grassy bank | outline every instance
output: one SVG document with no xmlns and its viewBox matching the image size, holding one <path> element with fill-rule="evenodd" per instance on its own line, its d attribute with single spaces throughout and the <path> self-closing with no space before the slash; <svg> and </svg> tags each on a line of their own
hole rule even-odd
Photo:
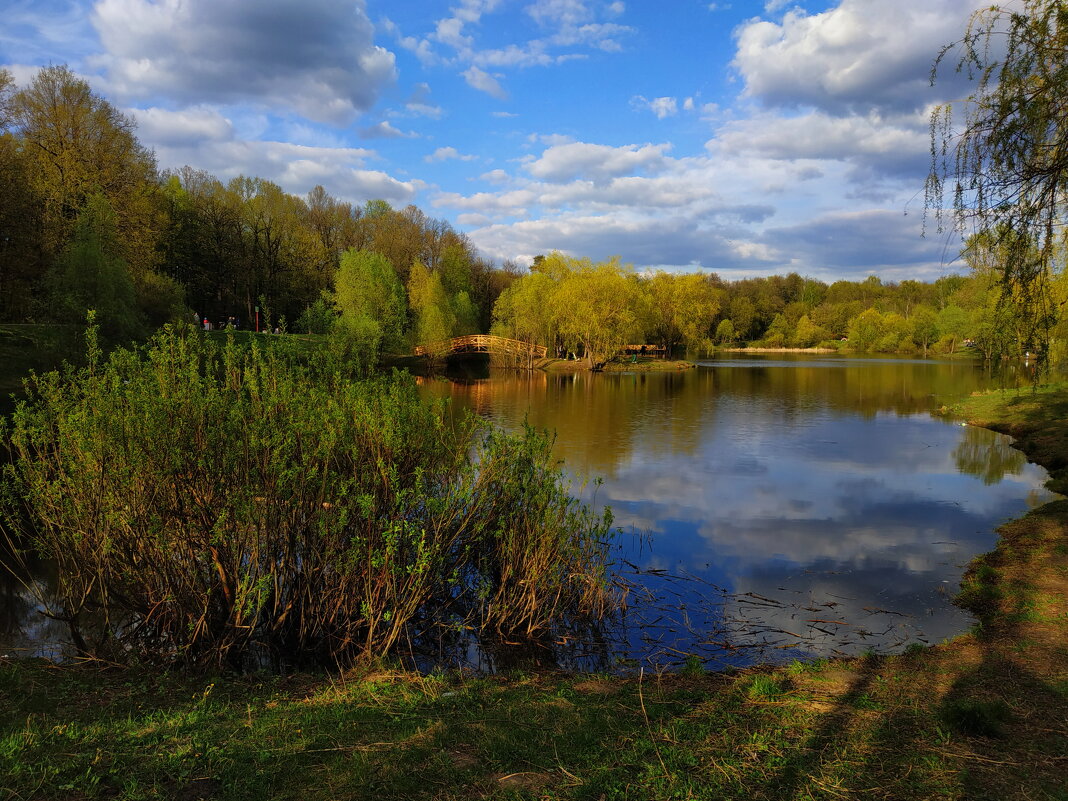
<svg viewBox="0 0 1068 801">
<path fill-rule="evenodd" d="M 60 668 L 41 663 L 0 663 L 0 799 L 46 798 L 315 799 L 339 798 L 798 799 L 1068 799 L 1068 500 L 1047 505 L 1004 527 L 998 549 L 975 562 L 964 581 L 964 598 L 980 620 L 972 632 L 945 644 L 896 656 L 814 663 L 728 675 L 646 676 L 629 678 L 527 674 L 482 679 L 456 674 L 420 677 L 377 670 L 339 677 L 192 678 L 94 666 Z M 1032 459 L 1050 467 L 1055 487 L 1065 490 L 1068 387 L 973 397 L 951 411 L 1015 434 Z"/>
<path fill-rule="evenodd" d="M 604 364 L 602 372 L 675 372 L 696 367 L 693 362 L 682 360 L 673 360 L 642 357 L 635 359 L 621 357 Z M 588 372 L 590 368 L 587 360 L 543 359 L 534 364 L 535 368 L 549 372 Z"/>
</svg>

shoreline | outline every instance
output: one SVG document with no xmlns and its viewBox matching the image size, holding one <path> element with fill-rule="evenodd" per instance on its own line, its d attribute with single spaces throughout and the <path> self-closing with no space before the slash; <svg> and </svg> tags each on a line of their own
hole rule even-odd
<svg viewBox="0 0 1068 801">
<path fill-rule="evenodd" d="M 917 643 L 902 654 L 804 662 L 711 675 L 692 665 L 675 674 L 624 677 L 520 671 L 504 676 L 476 677 L 462 672 L 417 676 L 374 667 L 338 675 L 197 677 L 87 665 L 72 667 L 0 661 L 0 774 L 11 797 L 327 798 L 364 793 L 403 798 L 644 798 L 677 797 L 987 799 L 1062 797 L 1068 731 L 1068 499 L 1043 505 L 1000 527 L 996 548 L 970 562 L 957 601 L 978 619 L 972 631 L 930 648 Z M 1016 437 L 1014 445 L 1050 472 L 1049 489 L 1068 492 L 1068 384 L 1053 387 L 981 393 L 943 409 L 943 413 Z"/>
</svg>

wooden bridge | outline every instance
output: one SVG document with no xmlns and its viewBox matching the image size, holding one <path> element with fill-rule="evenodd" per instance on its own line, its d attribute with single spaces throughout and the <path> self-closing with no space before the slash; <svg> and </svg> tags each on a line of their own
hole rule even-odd
<svg viewBox="0 0 1068 801">
<path fill-rule="evenodd" d="M 521 341 L 495 336 L 478 334 L 459 337 L 423 345 L 418 345 L 413 349 L 416 356 L 445 356 L 468 353 L 484 353 L 526 360 L 546 357 L 547 347 Z"/>
</svg>

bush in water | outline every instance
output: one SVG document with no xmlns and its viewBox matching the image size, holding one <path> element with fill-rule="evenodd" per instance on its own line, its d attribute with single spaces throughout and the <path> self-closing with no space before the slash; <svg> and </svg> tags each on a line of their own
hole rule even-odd
<svg viewBox="0 0 1068 801">
<path fill-rule="evenodd" d="M 8 520 L 29 528 L 28 542 L 59 566 L 61 614 L 81 651 L 111 659 L 137 658 L 192 667 L 245 666 L 253 652 L 283 662 L 342 664 L 387 653 L 403 639 L 417 638 L 432 626 L 476 627 L 502 638 L 538 639 L 605 614 L 616 600 L 605 565 L 612 520 L 594 515 L 572 498 L 545 436 L 529 430 L 511 437 L 468 415 L 456 420 L 418 397 L 413 379 L 402 375 L 350 381 L 337 371 L 303 364 L 272 338 L 246 348 L 216 347 L 196 332 L 167 327 L 140 350 L 117 350 L 104 362 L 91 340 L 88 367 L 38 377 L 3 432 L 13 453 L 7 471 Z"/>
</svg>

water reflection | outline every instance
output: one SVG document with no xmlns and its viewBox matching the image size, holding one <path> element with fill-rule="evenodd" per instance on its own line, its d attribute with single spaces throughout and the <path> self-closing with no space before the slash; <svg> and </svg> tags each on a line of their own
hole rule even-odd
<svg viewBox="0 0 1068 801">
<path fill-rule="evenodd" d="M 34 656 L 53 658 L 63 654 L 68 633 L 66 625 L 44 614 L 44 604 L 54 598 L 55 575 L 48 565 L 30 555 L 15 556 L 0 535 L 0 658 L 7 656 L 29 657 Z"/>
<path fill-rule="evenodd" d="M 592 502 L 610 504 L 624 529 L 644 535 L 625 539 L 618 556 L 640 585 L 624 637 L 629 655 L 642 660 L 679 662 L 687 652 L 732 664 L 790 654 L 855 653 L 869 647 L 894 648 L 913 640 L 937 641 L 966 629 L 970 620 L 950 603 L 966 562 L 994 546 L 996 525 L 1053 496 L 1041 488 L 1045 472 L 1031 465 L 998 434 L 930 417 L 928 410 L 986 386 L 991 378 L 970 364 L 881 359 L 732 359 L 680 373 L 620 375 L 501 374 L 480 382 L 428 382 L 427 390 L 511 427 L 524 420 L 557 432 L 557 451 L 572 472 L 606 479 Z"/>
<path fill-rule="evenodd" d="M 965 630 L 971 621 L 950 602 L 967 561 L 994 546 L 994 527 L 1053 497 L 1042 486 L 1045 474 L 994 433 L 931 417 L 927 411 L 988 386 L 994 379 L 972 365 L 887 359 L 771 359 L 731 358 L 676 373 L 604 374 L 494 373 L 490 378 L 425 379 L 424 391 L 516 429 L 525 421 L 557 432 L 556 451 L 573 475 L 605 479 L 585 496 L 592 504 L 609 504 L 626 532 L 616 554 L 621 570 L 636 583 L 624 627 L 616 634 L 615 652 L 643 663 L 676 664 L 693 652 L 720 666 L 770 659 L 899 648 L 911 641 L 933 642 Z M 20 579 L 0 571 L 0 653 L 53 654 L 64 637 L 64 626 L 38 613 L 34 593 L 48 594 L 50 577 L 39 565 Z M 611 649 L 595 642 L 601 657 Z"/>
</svg>

